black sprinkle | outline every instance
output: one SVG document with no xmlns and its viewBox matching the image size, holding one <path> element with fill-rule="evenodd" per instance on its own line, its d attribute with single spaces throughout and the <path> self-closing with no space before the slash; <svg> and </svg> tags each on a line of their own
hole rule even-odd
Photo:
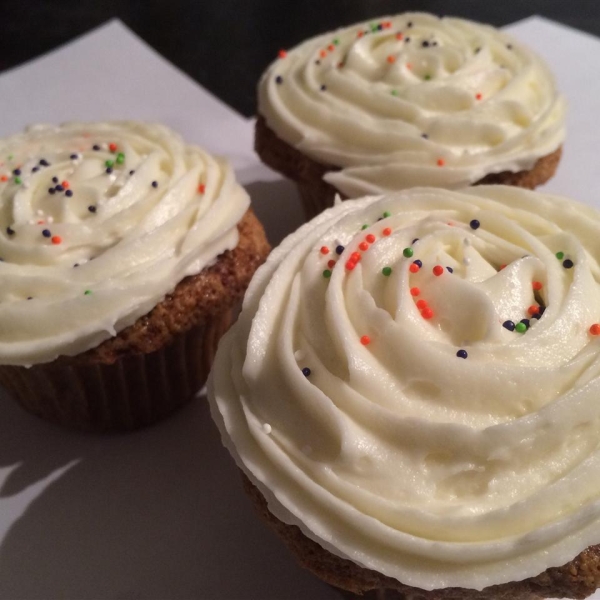
<svg viewBox="0 0 600 600">
<path fill-rule="evenodd" d="M 27 300 L 30 300 L 34 298 L 30 296 L 31 297 L 27 297 Z"/>
<path fill-rule="evenodd" d="M 73 266 L 73 268 L 75 268 L 79 267 L 79 263 L 75 263 Z"/>
<path fill-rule="evenodd" d="M 282 84 L 283 82 L 283 78 L 282 76 L 278 76 L 275 78 L 275 82 L 278 84 Z"/>
<path fill-rule="evenodd" d="M 45 159 L 41 159 L 39 162 L 40 165 L 48 168 L 49 164 Z"/>
<path fill-rule="evenodd" d="M 40 169 L 38 168 L 40 167 L 36 166 L 32 168 L 32 172 L 36 172 Z"/>
<path fill-rule="evenodd" d="M 481 47 L 477 47 L 476 49 L 475 47 L 474 53 L 477 54 L 481 51 Z"/>
<path fill-rule="evenodd" d="M 134 174 L 135 172 L 135 170 L 130 170 L 129 174 L 130 176 Z"/>
<path fill-rule="evenodd" d="M 14 235 L 15 233 L 15 232 L 9 225 L 6 229 L 7 234 L 10 235 Z"/>
<path fill-rule="evenodd" d="M 157 188 L 158 187 L 158 183 L 157 181 L 153 181 L 151 185 L 152 185 L 153 188 Z"/>
<path fill-rule="evenodd" d="M 48 191 L 48 193 L 52 195 L 55 194 L 56 190 L 53 188 L 49 188 Z"/>
<path fill-rule="evenodd" d="M 95 213 L 97 211 L 97 207 L 95 205 L 92 205 L 88 206 L 88 211 L 92 213 Z"/>
<path fill-rule="evenodd" d="M 72 197 L 73 195 L 73 191 L 71 190 L 66 190 L 65 195 L 68 197 Z"/>
<path fill-rule="evenodd" d="M 470 227 L 474 230 L 478 229 L 480 227 L 480 223 L 478 220 L 474 219 L 470 221 Z"/>
<path fill-rule="evenodd" d="M 416 238 L 412 240 L 411 244 L 415 244 L 418 240 L 419 242 L 419 238 Z"/>
<path fill-rule="evenodd" d="M 574 265 L 573 261 L 570 259 L 565 259 L 562 264 L 565 269 L 569 269 L 573 267 Z"/>
<path fill-rule="evenodd" d="M 512 321 L 508 320 L 503 323 L 503 327 L 510 331 L 514 331 L 515 329 L 515 323 Z"/>
<path fill-rule="evenodd" d="M 65 189 L 62 185 L 58 184 L 60 185 L 56 185 L 55 188 L 56 191 L 61 192 L 65 190 Z"/>
<path fill-rule="evenodd" d="M 325 84 L 323 84 L 322 86 L 321 84 L 320 90 L 322 91 L 326 91 L 326 89 L 327 89 Z"/>
<path fill-rule="evenodd" d="M 506 47 L 507 49 L 512 50 L 513 48 L 512 44 L 507 44 Z"/>
<path fill-rule="evenodd" d="M 59 182 L 58 178 L 57 177 L 53 177 L 52 180 L 53 183 L 58 184 Z"/>
<path fill-rule="evenodd" d="M 528 329 L 530 326 L 530 320 L 528 319 L 523 319 L 519 322 L 523 323 Z"/>
<path fill-rule="evenodd" d="M 111 167 L 107 167 L 105 171 L 107 175 L 108 174 L 110 174 L 114 171 L 113 170 Z"/>
<path fill-rule="evenodd" d="M 318 65 L 322 64 L 321 63 L 320 60 L 315 60 L 315 64 Z"/>
<path fill-rule="evenodd" d="M 412 40 L 411 39 L 410 37 L 406 37 L 405 40 L 406 43 L 408 43 Z"/>
<path fill-rule="evenodd" d="M 335 250 L 338 255 L 341 255 L 344 250 L 344 246 L 340 245 L 338 245 Z"/>
<path fill-rule="evenodd" d="M 438 44 L 438 42 L 437 41 L 433 41 L 432 44 L 432 46 L 437 46 Z"/>
<path fill-rule="evenodd" d="M 449 271 L 447 272 L 453 273 L 453 269 L 451 267 L 447 266 L 446 269 Z"/>
<path fill-rule="evenodd" d="M 92 149 L 95 151 L 100 151 L 101 147 L 100 146 L 96 144 L 97 145 L 93 145 Z"/>
<path fill-rule="evenodd" d="M 467 350 L 461 349 L 457 351 L 456 356 L 460 358 L 466 359 L 468 356 Z"/>
<path fill-rule="evenodd" d="M 75 160 L 79 158 L 78 154 L 71 154 L 70 157 L 71 160 Z"/>
<path fill-rule="evenodd" d="M 51 236 L 52 235 L 50 230 L 46 229 L 45 228 L 42 232 L 42 235 L 47 238 L 50 238 Z"/>
<path fill-rule="evenodd" d="M 413 264 L 415 264 L 420 268 L 422 268 L 422 261 L 418 259 L 413 261 Z"/>
<path fill-rule="evenodd" d="M 408 28 L 412 28 L 413 27 L 413 23 L 412 22 L 408 22 L 407 25 Z"/>
<path fill-rule="evenodd" d="M 13 174 L 16 176 L 20 176 L 21 174 L 21 170 L 17 168 L 13 170 Z"/>
<path fill-rule="evenodd" d="M 428 47 L 430 46 L 430 42 L 426 40 L 424 40 L 421 45 L 423 46 L 421 47 Z"/>
<path fill-rule="evenodd" d="M 429 139 L 429 138 L 428 134 L 424 133 L 420 135 L 422 136 L 421 137 L 425 139 Z"/>
<path fill-rule="evenodd" d="M 302 372 L 305 377 L 309 377 L 311 373 L 311 369 L 307 367 L 304 367 L 302 370 Z"/>
<path fill-rule="evenodd" d="M 380 24 L 377 26 L 377 30 L 381 31 L 383 28 L 382 24 Z"/>
</svg>

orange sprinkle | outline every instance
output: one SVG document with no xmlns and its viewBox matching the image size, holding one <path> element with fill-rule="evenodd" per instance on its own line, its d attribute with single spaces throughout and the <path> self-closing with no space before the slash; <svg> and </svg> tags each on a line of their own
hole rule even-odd
<svg viewBox="0 0 600 600">
<path fill-rule="evenodd" d="M 482 95 L 481 93 L 477 93 L 475 97 L 477 100 L 481 100 L 482 99 Z"/>
<path fill-rule="evenodd" d="M 406 66 L 406 67 L 408 70 L 412 70 L 412 65 L 411 63 L 407 63 Z"/>
<path fill-rule="evenodd" d="M 357 33 L 357 37 L 360 38 L 362 38 L 364 36 L 364 32 L 362 31 L 358 31 Z"/>
<path fill-rule="evenodd" d="M 282 59 L 286 57 L 287 55 L 287 51 L 283 49 L 280 49 L 278 53 L 279 58 Z"/>
<path fill-rule="evenodd" d="M 321 254 L 325 255 L 329 253 L 330 251 L 328 247 L 326 246 L 322 246 L 320 249 Z"/>
<path fill-rule="evenodd" d="M 392 55 L 389 55 L 387 58 L 387 62 L 392 64 L 393 63 L 396 61 L 396 57 Z"/>
<path fill-rule="evenodd" d="M 423 318 L 428 320 L 429 319 L 433 318 L 434 314 L 433 310 L 429 307 L 426 307 L 420 311 Z"/>
<path fill-rule="evenodd" d="M 538 313 L 539 313 L 540 309 L 538 305 L 533 305 L 528 308 L 528 314 L 532 316 Z"/>
<path fill-rule="evenodd" d="M 383 27 L 387 29 L 387 28 L 391 28 L 392 25 L 391 21 L 386 21 L 382 23 Z"/>
<path fill-rule="evenodd" d="M 346 269 L 351 271 L 352 270 L 354 269 L 356 265 L 356 261 L 354 261 L 351 259 L 349 259 L 346 263 L 345 265 Z"/>
<path fill-rule="evenodd" d="M 41 225 L 45 224 L 45 221 L 44 220 L 40 220 L 36 223 L 39 225 Z"/>
<path fill-rule="evenodd" d="M 532 286 L 533 290 L 538 291 L 542 289 L 543 288 L 543 284 L 541 282 L 537 281 L 533 281 L 532 284 Z"/>
<path fill-rule="evenodd" d="M 361 258 L 361 256 L 359 252 L 353 252 L 350 256 L 350 260 L 352 260 L 355 262 L 359 262 Z"/>
<path fill-rule="evenodd" d="M 441 158 L 440 157 L 437 161 L 437 165 L 441 167 L 445 165 L 445 160 Z"/>
<path fill-rule="evenodd" d="M 362 242 L 359 244 L 359 248 L 361 251 L 365 251 L 368 250 L 369 246 L 370 245 L 366 242 Z"/>
<path fill-rule="evenodd" d="M 328 49 L 331 53 L 332 52 L 335 50 L 335 46 L 332 44 L 331 43 L 328 47 Z"/>
<path fill-rule="evenodd" d="M 413 263 L 409 266 L 409 271 L 412 273 L 417 273 L 420 269 L 420 268 L 417 264 Z"/>
<path fill-rule="evenodd" d="M 589 330 L 590 334 L 595 336 L 600 335 L 600 324 L 596 323 L 592 325 L 591 326 Z"/>
<path fill-rule="evenodd" d="M 371 341 L 370 337 L 367 335 L 363 335 L 360 339 L 361 344 L 364 345 L 368 345 Z"/>
<path fill-rule="evenodd" d="M 110 143 L 109 146 L 109 150 L 112 152 L 116 152 L 117 148 L 117 144 L 115 143 Z"/>
<path fill-rule="evenodd" d="M 426 300 L 424 299 L 419 299 L 416 303 L 417 308 L 420 310 L 422 310 L 428 306 L 428 304 Z"/>
<path fill-rule="evenodd" d="M 433 274 L 436 276 L 440 276 L 443 274 L 444 270 L 444 268 L 440 265 L 436 265 L 433 269 Z"/>
<path fill-rule="evenodd" d="M 198 191 L 200 194 L 204 194 L 205 192 L 205 184 L 199 184 L 198 189 Z"/>
<path fill-rule="evenodd" d="M 7 175 L 3 175 L 0 177 L 0 181 L 5 182 L 8 180 L 8 176 Z"/>
<path fill-rule="evenodd" d="M 327 54 L 326 50 L 321 50 L 320 52 L 320 56 L 323 58 L 324 58 L 328 55 Z"/>
<path fill-rule="evenodd" d="M 399 40 L 403 40 L 403 34 L 399 32 L 400 33 L 396 33 L 396 39 Z"/>
<path fill-rule="evenodd" d="M 56 235 L 57 236 L 53 236 L 51 239 L 52 244 L 57 245 L 62 243 L 62 239 L 60 236 Z"/>
<path fill-rule="evenodd" d="M 382 233 L 384 236 L 388 236 L 390 235 L 392 231 L 391 228 L 388 227 L 383 229 Z"/>
<path fill-rule="evenodd" d="M 61 185 L 66 189 L 68 189 L 70 186 L 69 182 L 65 180 L 66 181 L 62 181 Z"/>
<path fill-rule="evenodd" d="M 410 289 L 410 293 L 412 296 L 416 296 L 420 295 L 420 290 L 418 287 L 414 287 Z"/>
<path fill-rule="evenodd" d="M 336 263 L 336 261 L 332 259 L 330 260 L 329 260 L 327 264 L 330 269 L 334 267 Z"/>
<path fill-rule="evenodd" d="M 375 242 L 376 239 L 374 235 L 372 234 L 368 234 L 365 239 L 367 242 L 371 244 Z"/>
</svg>

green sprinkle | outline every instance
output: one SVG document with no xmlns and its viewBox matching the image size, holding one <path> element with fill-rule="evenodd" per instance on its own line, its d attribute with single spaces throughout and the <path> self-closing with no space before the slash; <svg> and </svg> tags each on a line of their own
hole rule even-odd
<svg viewBox="0 0 600 600">
<path fill-rule="evenodd" d="M 408 247 L 403 250 L 403 255 L 408 258 L 412 257 L 414 253 L 413 249 L 409 247 Z"/>
<path fill-rule="evenodd" d="M 14 181 L 16 184 L 20 184 L 22 183 L 22 179 L 20 177 L 16 176 L 14 179 Z"/>
<path fill-rule="evenodd" d="M 431 79 L 431 75 L 427 74 L 424 76 L 424 80 L 429 81 Z"/>
<path fill-rule="evenodd" d="M 382 270 L 382 274 L 387 277 L 389 277 L 390 276 L 392 272 L 392 268 L 390 267 L 384 267 Z"/>
<path fill-rule="evenodd" d="M 91 295 L 92 293 L 92 291 L 90 290 L 85 290 L 84 295 Z"/>
<path fill-rule="evenodd" d="M 390 217 L 391 215 L 392 214 L 388 211 L 386 211 L 383 213 L 383 217 L 386 218 Z"/>
<path fill-rule="evenodd" d="M 339 38 L 338 40 L 337 38 L 333 40 L 333 44 L 335 45 L 339 45 Z"/>
<path fill-rule="evenodd" d="M 555 255 L 557 259 L 562 260 L 564 257 L 564 252 L 561 251 L 557 252 L 556 255 Z"/>
<path fill-rule="evenodd" d="M 369 225 L 365 224 L 361 227 L 361 230 L 364 230 L 368 228 L 368 226 Z"/>
<path fill-rule="evenodd" d="M 116 160 L 117 164 L 123 164 L 125 160 L 125 156 L 124 153 L 121 152 L 117 154 L 117 156 Z"/>
<path fill-rule="evenodd" d="M 332 274 L 331 270 L 327 269 L 328 270 L 324 270 L 322 274 L 324 278 L 328 279 L 329 278 L 330 278 Z"/>
<path fill-rule="evenodd" d="M 105 166 L 108 168 L 112 168 L 114 165 L 114 161 L 112 160 L 106 160 L 105 162 Z"/>
<path fill-rule="evenodd" d="M 377 24 L 370 24 L 370 28 L 372 32 L 374 32 L 378 30 L 378 28 Z"/>
<path fill-rule="evenodd" d="M 520 333 L 524 333 L 527 329 L 527 327 L 524 323 L 520 322 L 515 325 L 515 330 Z"/>
<path fill-rule="evenodd" d="M 8 156 L 8 160 L 11 161 L 13 160 L 14 156 L 15 155 L 11 154 Z"/>
<path fill-rule="evenodd" d="M 398 96 L 398 91 L 394 89 L 391 92 L 392 95 L 394 96 Z"/>
</svg>

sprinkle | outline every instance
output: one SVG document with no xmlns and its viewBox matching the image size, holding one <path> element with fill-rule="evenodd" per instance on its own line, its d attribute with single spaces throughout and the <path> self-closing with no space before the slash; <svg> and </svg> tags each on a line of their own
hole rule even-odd
<svg viewBox="0 0 600 600">
<path fill-rule="evenodd" d="M 71 190 L 66 190 L 65 195 L 68 197 L 72 197 L 73 195 L 73 191 Z"/>
<path fill-rule="evenodd" d="M 412 273 L 417 273 L 420 269 L 420 268 L 417 264 L 413 262 L 409 267 L 409 271 Z"/>
<path fill-rule="evenodd" d="M 53 188 L 49 188 L 48 191 L 48 193 L 52 195 L 56 193 L 56 190 Z"/>
<path fill-rule="evenodd" d="M 52 235 L 50 230 L 46 229 L 45 228 L 42 232 L 42 235 L 47 238 L 50 238 Z"/>
<path fill-rule="evenodd" d="M 403 253 L 404 257 L 409 258 L 413 256 L 414 252 L 412 248 L 408 247 L 406 248 L 404 248 Z"/>
<path fill-rule="evenodd" d="M 390 276 L 392 272 L 392 268 L 388 266 L 389 267 L 384 267 L 382 270 L 382 274 L 387 277 L 389 277 Z"/>
<path fill-rule="evenodd" d="M 129 173 L 130 177 L 131 176 L 135 173 L 135 170 L 130 170 Z"/>
<path fill-rule="evenodd" d="M 336 39 L 333 39 L 332 43 L 335 45 L 339 45 L 339 39 L 335 38 Z"/>
<path fill-rule="evenodd" d="M 452 268 L 449 266 L 446 267 L 446 268 L 449 273 L 453 273 L 453 268 Z"/>
<path fill-rule="evenodd" d="M 457 351 L 456 356 L 460 358 L 466 359 L 468 356 L 467 350 L 461 349 Z"/>
<path fill-rule="evenodd" d="M 332 274 L 331 270 L 327 269 L 328 270 L 324 270 L 322 274 L 324 278 L 328 279 L 329 278 L 330 278 Z"/>
<path fill-rule="evenodd" d="M 88 205 L 88 211 L 92 213 L 96 213 L 97 209 L 98 208 L 94 205 L 90 205 L 89 207 Z"/>
<path fill-rule="evenodd" d="M 69 182 L 65 180 L 60 184 L 64 187 L 62 188 L 68 189 L 70 186 Z"/>
<path fill-rule="evenodd" d="M 560 251 L 555 254 L 555 255 L 557 259 L 562 260 L 564 257 L 564 252 Z"/>
<path fill-rule="evenodd" d="M 336 261 L 332 259 L 333 260 L 329 260 L 327 264 L 330 269 L 331 269 L 335 266 L 336 262 Z"/>
<path fill-rule="evenodd" d="M 322 246 L 320 249 L 320 253 L 324 255 L 325 255 L 329 254 L 330 251 L 328 247 L 326 246 Z"/>
<path fill-rule="evenodd" d="M 392 231 L 391 228 L 388 227 L 383 229 L 382 233 L 384 236 L 388 236 L 390 235 Z"/>
<path fill-rule="evenodd" d="M 112 167 L 107 167 L 109 168 L 106 168 L 105 172 L 110 175 L 113 171 Z"/>
<path fill-rule="evenodd" d="M 341 255 L 344 250 L 344 246 L 340 245 L 339 244 L 336 248 L 335 252 L 339 255 Z"/>
<path fill-rule="evenodd" d="M 268 435 L 269 434 L 272 432 L 272 427 L 270 424 L 266 423 L 265 422 L 262 426 L 262 429 L 264 433 Z"/>
<path fill-rule="evenodd" d="M 520 333 L 524 333 L 527 329 L 527 326 L 522 322 L 520 322 L 515 325 L 515 330 Z"/>
<path fill-rule="evenodd" d="M 543 284 L 541 282 L 537 281 L 533 281 L 532 284 L 532 286 L 533 290 L 538 291 L 542 289 L 543 288 Z"/>
<path fill-rule="evenodd" d="M 365 239 L 367 242 L 371 244 L 375 242 L 376 240 L 375 236 L 372 234 L 368 234 Z"/>
<path fill-rule="evenodd" d="M 387 218 L 391 216 L 391 213 L 389 211 L 385 211 L 382 216 L 385 218 Z"/>
<path fill-rule="evenodd" d="M 311 374 L 311 369 L 307 367 L 305 367 L 302 369 L 302 373 L 305 377 L 309 377 Z"/>
<path fill-rule="evenodd" d="M 416 303 L 416 305 L 419 310 L 423 310 L 424 309 L 428 306 L 428 302 L 424 299 L 419 299 Z"/>
<path fill-rule="evenodd" d="M 92 147 L 93 150 L 96 151 L 100 151 L 101 149 L 101 148 L 98 144 L 94 144 Z"/>
<path fill-rule="evenodd" d="M 287 51 L 284 49 L 280 49 L 278 53 L 279 58 L 282 59 L 286 57 L 287 55 Z"/>
<path fill-rule="evenodd" d="M 360 343 L 363 345 L 368 345 L 371 341 L 370 337 L 367 335 L 363 335 L 360 339 Z"/>
<path fill-rule="evenodd" d="M 437 165 L 441 167 L 445 165 L 445 160 L 441 158 L 440 157 L 437 161 Z"/>
<path fill-rule="evenodd" d="M 440 276 L 443 274 L 444 270 L 443 266 L 437 265 L 433 268 L 433 274 L 436 276 Z"/>
<path fill-rule="evenodd" d="M 59 192 L 62 192 L 66 189 L 60 184 L 55 186 L 55 190 Z"/>
<path fill-rule="evenodd" d="M 406 63 L 406 67 L 408 70 L 412 70 L 412 64 L 408 63 Z M 408 37 L 406 41 L 409 41 Z"/>
<path fill-rule="evenodd" d="M 113 143 L 110 143 L 109 146 L 109 150 L 114 153 L 117 149 L 117 144 Z"/>
<path fill-rule="evenodd" d="M 476 49 L 475 47 L 474 53 L 477 54 L 482 50 L 480 49 L 482 48 L 478 47 Z"/>
<path fill-rule="evenodd" d="M 153 180 L 151 184 L 153 188 L 157 188 L 158 186 L 158 182 Z"/>
<path fill-rule="evenodd" d="M 470 227 L 474 230 L 478 229 L 480 227 L 480 223 L 478 220 L 474 219 L 470 221 Z"/>
<path fill-rule="evenodd" d="M 77 160 L 79 157 L 79 155 L 75 153 L 74 153 L 70 155 L 70 160 Z"/>
<path fill-rule="evenodd" d="M 364 36 L 364 32 L 362 31 L 358 31 L 357 33 L 357 37 L 360 38 L 362 38 Z"/>
<path fill-rule="evenodd" d="M 565 269 L 569 269 L 573 267 L 574 265 L 573 261 L 569 259 L 565 259 L 562 264 Z"/>
<path fill-rule="evenodd" d="M 49 164 L 48 161 L 44 159 L 41 159 L 39 162 L 40 165 L 46 167 L 50 166 L 50 162 Z"/>
<path fill-rule="evenodd" d="M 359 249 L 362 251 L 367 251 L 369 247 L 369 244 L 366 242 L 361 242 L 359 245 Z"/>
<path fill-rule="evenodd" d="M 412 22 L 408 22 L 407 25 L 408 28 L 412 28 L 413 27 L 413 23 Z"/>
<path fill-rule="evenodd" d="M 424 47 L 429 47 L 430 44 L 429 41 L 425 40 L 423 40 L 421 44 L 423 48 Z"/>
<path fill-rule="evenodd" d="M 512 44 L 507 44 L 506 47 L 507 49 L 512 50 L 513 48 Z"/>
<path fill-rule="evenodd" d="M 52 244 L 57 245 L 62 243 L 62 239 L 60 236 L 56 235 L 51 238 L 51 240 Z"/>
<path fill-rule="evenodd" d="M 327 52 L 325 50 L 321 50 L 320 53 L 321 58 L 325 58 L 327 56 Z"/>
<path fill-rule="evenodd" d="M 415 264 L 419 269 L 422 268 L 422 261 L 418 259 L 414 261 L 413 260 L 413 264 Z"/>
<path fill-rule="evenodd" d="M 423 318 L 428 320 L 432 318 L 433 318 L 434 314 L 433 310 L 429 307 L 426 307 L 421 310 L 421 314 Z"/>
<path fill-rule="evenodd" d="M 279 75 L 277 77 L 276 75 L 275 82 L 279 85 L 281 85 L 283 82 L 283 77 Z"/>
<path fill-rule="evenodd" d="M 17 168 L 13 170 L 13 175 L 17 176 L 21 175 L 21 170 Z"/>
<path fill-rule="evenodd" d="M 528 314 L 532 316 L 537 314 L 540 310 L 540 307 L 537 305 L 532 305 L 527 309 Z"/>
<path fill-rule="evenodd" d="M 368 225 L 367 224 L 363 224 L 361 228 L 361 230 L 364 230 L 368 228 Z"/>
<path fill-rule="evenodd" d="M 14 178 L 15 185 L 16 184 L 20 184 L 22 183 L 22 179 L 18 176 Z"/>
<path fill-rule="evenodd" d="M 481 93 L 477 93 L 475 96 L 476 100 L 480 100 L 482 99 L 482 95 Z"/>
<path fill-rule="evenodd" d="M 507 320 L 501 325 L 505 328 L 510 331 L 514 331 L 515 329 L 515 324 L 513 321 L 509 320 Z"/>
<path fill-rule="evenodd" d="M 8 176 L 7 175 L 3 175 L 0 177 L 0 181 L 5 182 L 8 180 Z"/>
<path fill-rule="evenodd" d="M 356 261 L 354 261 L 350 259 L 350 260 L 347 261 L 345 265 L 345 268 L 350 271 L 354 269 L 356 265 Z"/>
<path fill-rule="evenodd" d="M 424 77 L 424 80 L 427 81 L 431 80 L 431 76 L 430 74 L 426 74 Z"/>
<path fill-rule="evenodd" d="M 418 287 L 414 287 L 410 289 L 410 294 L 414 297 L 420 295 L 420 290 Z"/>
<path fill-rule="evenodd" d="M 411 243 L 413 245 L 420 240 L 418 239 L 420 238 L 414 238 Z"/>
<path fill-rule="evenodd" d="M 320 86 L 320 90 L 322 91 L 326 91 L 327 88 L 325 84 L 323 84 Z"/>
<path fill-rule="evenodd" d="M 204 194 L 206 189 L 205 184 L 199 184 L 198 188 L 198 192 L 201 194 Z"/>
<path fill-rule="evenodd" d="M 396 39 L 401 41 L 403 38 L 403 34 L 401 32 L 397 32 L 399 33 L 396 33 Z"/>
<path fill-rule="evenodd" d="M 336 49 L 335 48 L 333 44 L 329 44 L 331 45 L 328 45 L 327 49 L 331 52 L 332 52 Z"/>
<path fill-rule="evenodd" d="M 7 234 L 10 235 L 14 235 L 15 233 L 15 232 L 9 225 L 6 229 Z"/>
<path fill-rule="evenodd" d="M 393 96 L 397 96 L 398 95 L 398 91 L 394 89 L 392 91 L 391 89 L 391 93 Z"/>
<path fill-rule="evenodd" d="M 125 160 L 125 156 L 124 153 L 120 152 L 118 152 L 116 160 L 117 164 L 123 164 Z"/>
<path fill-rule="evenodd" d="M 595 336 L 600 335 L 600 324 L 596 323 L 595 323 L 589 328 L 589 332 L 590 334 Z"/>
<path fill-rule="evenodd" d="M 395 63 L 396 59 L 396 57 L 392 55 L 389 55 L 387 58 L 387 62 L 391 64 Z"/>
<path fill-rule="evenodd" d="M 84 293 L 84 295 L 91 295 L 92 293 L 92 291 L 90 290 L 85 290 Z"/>
<path fill-rule="evenodd" d="M 34 166 L 31 170 L 32 173 L 34 173 L 38 171 L 39 171 L 39 167 L 38 166 Z"/>
</svg>

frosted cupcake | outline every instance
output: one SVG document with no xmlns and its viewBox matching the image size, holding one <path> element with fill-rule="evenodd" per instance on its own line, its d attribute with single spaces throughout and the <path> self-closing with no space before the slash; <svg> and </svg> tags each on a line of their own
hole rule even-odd
<svg viewBox="0 0 600 600">
<path fill-rule="evenodd" d="M 422 13 L 409 13 L 353 26 L 318 36 L 280 54 L 260 80 L 255 145 L 261 160 L 297 183 L 309 217 L 332 205 L 336 192 L 347 198 L 425 185 L 453 189 L 480 183 L 503 183 L 532 189 L 548 180 L 556 170 L 565 134 L 565 103 L 546 64 L 527 47 L 491 26 L 454 18 L 442 18 Z"/>
<path fill-rule="evenodd" d="M 585 598 L 600 584 L 600 481 L 600 337 L 600 213 L 561 198 L 504 186 L 482 186 L 462 192 L 425 188 L 338 204 L 288 237 L 257 273 L 250 285 L 239 321 L 221 341 L 208 387 L 212 411 L 224 442 L 244 474 L 246 488 L 262 515 L 272 524 L 303 565 L 330 584 L 356 594 L 377 590 L 376 597 L 432 600 L 561 597 Z"/>
<path fill-rule="evenodd" d="M 249 197 L 237 183 L 228 163 L 184 142 L 177 134 L 163 126 L 130 122 L 74 123 L 58 127 L 42 126 L 0 142 L 0 273 L 0 383 L 29 411 L 60 424 L 87 429 L 131 429 L 157 421 L 191 398 L 204 385 L 220 335 L 227 329 L 254 272 L 269 251 L 262 227 L 249 208 Z"/>
</svg>

